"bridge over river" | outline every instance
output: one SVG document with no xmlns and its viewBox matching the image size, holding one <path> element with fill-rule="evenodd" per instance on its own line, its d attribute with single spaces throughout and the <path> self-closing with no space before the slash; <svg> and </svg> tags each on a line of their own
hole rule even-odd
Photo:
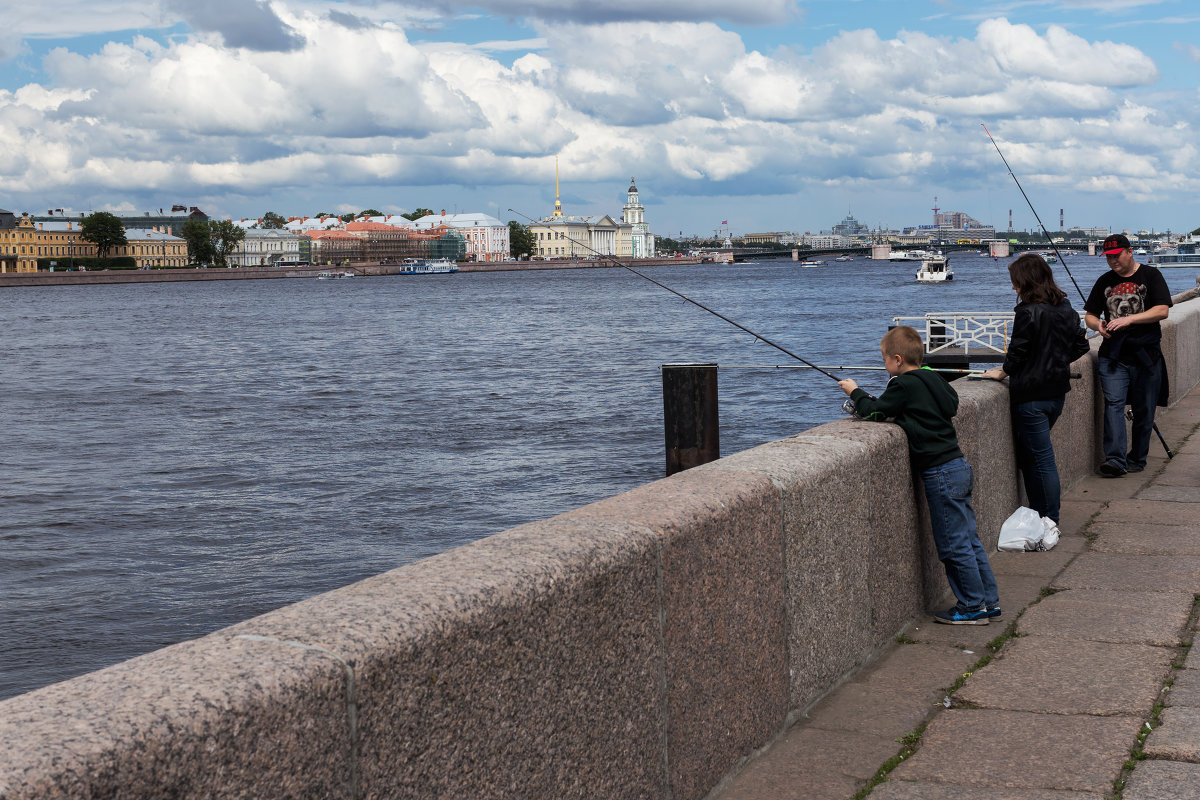
<svg viewBox="0 0 1200 800">
<path fill-rule="evenodd" d="M 871 256 L 873 246 L 856 246 L 843 248 L 796 249 L 788 250 L 766 249 L 745 249 L 735 248 L 720 252 L 730 255 L 734 262 L 775 259 L 792 257 L 794 261 L 812 257 L 820 258 L 844 255 L 849 256 Z M 936 245 L 924 244 L 894 244 L 890 246 L 893 252 L 916 250 L 936 249 L 946 254 L 958 252 L 971 252 L 988 253 L 992 242 L 960 243 Z M 1006 243 L 1010 254 L 1014 255 L 1025 252 L 1052 252 L 1053 247 L 1046 243 L 1026 243 L 1020 244 Z M 1089 250 L 1089 243 L 1055 244 L 1060 252 L 1072 251 L 1086 254 Z"/>
</svg>

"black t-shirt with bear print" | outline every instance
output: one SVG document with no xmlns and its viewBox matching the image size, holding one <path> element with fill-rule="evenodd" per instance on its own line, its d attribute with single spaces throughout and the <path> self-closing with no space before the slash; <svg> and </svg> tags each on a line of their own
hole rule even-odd
<svg viewBox="0 0 1200 800">
<path fill-rule="evenodd" d="M 1095 283 L 1084 306 L 1086 312 L 1108 321 L 1138 313 L 1159 305 L 1172 306 L 1172 301 L 1169 289 L 1160 271 L 1149 265 L 1139 264 L 1135 272 L 1126 278 L 1111 270 L 1107 271 Z M 1100 356 L 1110 356 L 1114 341 L 1119 338 L 1143 347 L 1147 345 L 1156 346 L 1161 339 L 1161 327 L 1158 321 L 1151 323 L 1134 324 L 1125 329 L 1127 335 L 1105 339 L 1101 345 Z M 1123 358 L 1131 358 L 1134 354 L 1121 347 Z"/>
</svg>

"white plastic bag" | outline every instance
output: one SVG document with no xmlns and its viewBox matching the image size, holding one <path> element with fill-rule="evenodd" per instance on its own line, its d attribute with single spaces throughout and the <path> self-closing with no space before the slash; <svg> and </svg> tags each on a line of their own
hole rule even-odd
<svg viewBox="0 0 1200 800">
<path fill-rule="evenodd" d="M 1002 551 L 1027 551 L 1037 549 L 1045 534 L 1046 530 L 1039 514 L 1034 510 L 1024 507 L 1020 507 L 1003 523 L 999 536 L 997 548 Z"/>
<path fill-rule="evenodd" d="M 1059 542 L 1060 531 L 1055 522 L 1050 517 L 1044 517 L 1040 519 L 1044 529 L 1043 536 L 1036 546 L 1036 550 L 1043 551 L 1047 551 L 1053 548 Z"/>
</svg>

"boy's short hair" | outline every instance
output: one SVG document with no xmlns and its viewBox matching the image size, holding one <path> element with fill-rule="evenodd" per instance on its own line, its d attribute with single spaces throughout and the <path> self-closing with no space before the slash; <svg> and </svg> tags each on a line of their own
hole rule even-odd
<svg viewBox="0 0 1200 800">
<path fill-rule="evenodd" d="M 899 354 L 905 363 L 915 366 L 920 366 L 924 356 L 924 345 L 919 334 L 914 328 L 907 326 L 897 326 L 888 330 L 881 341 L 880 347 L 885 356 Z"/>
</svg>

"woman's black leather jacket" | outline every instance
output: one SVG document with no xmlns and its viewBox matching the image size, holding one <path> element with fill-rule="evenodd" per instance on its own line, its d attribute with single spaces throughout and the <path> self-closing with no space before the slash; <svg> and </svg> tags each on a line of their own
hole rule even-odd
<svg viewBox="0 0 1200 800">
<path fill-rule="evenodd" d="M 1010 399 L 1013 404 L 1029 400 L 1053 399 L 1070 391 L 1070 364 L 1088 352 L 1089 346 L 1079 316 L 1065 299 L 1055 306 L 1044 303 L 1021 303 L 1016 306 L 1013 330 L 1003 368 L 1010 377 Z"/>
</svg>

